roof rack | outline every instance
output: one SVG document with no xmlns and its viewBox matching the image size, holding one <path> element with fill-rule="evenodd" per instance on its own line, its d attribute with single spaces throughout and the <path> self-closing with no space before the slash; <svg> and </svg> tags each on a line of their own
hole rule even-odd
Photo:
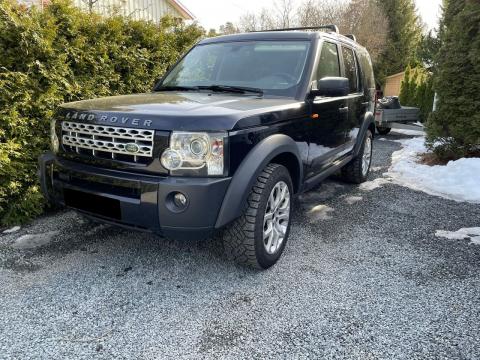
<svg viewBox="0 0 480 360">
<path fill-rule="evenodd" d="M 327 29 L 331 31 L 332 32 L 339 33 L 339 28 L 335 25 L 322 25 L 324 26 L 306 27 L 285 28 L 279 29 L 264 30 L 250 31 L 254 33 L 257 32 L 265 32 L 284 31 L 307 30 L 322 30 Z"/>
<path fill-rule="evenodd" d="M 357 42 L 356 36 L 352 34 L 345 34 L 344 36 L 354 41 L 355 42 Z"/>
</svg>

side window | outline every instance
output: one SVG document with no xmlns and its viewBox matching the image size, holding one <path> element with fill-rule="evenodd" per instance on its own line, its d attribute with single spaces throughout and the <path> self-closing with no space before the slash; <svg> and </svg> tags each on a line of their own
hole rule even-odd
<svg viewBox="0 0 480 360">
<path fill-rule="evenodd" d="M 359 91 L 358 70 L 353 50 L 348 48 L 343 47 L 342 50 L 345 69 L 345 77 L 349 79 L 350 89 L 350 93 L 354 93 Z"/>
<path fill-rule="evenodd" d="M 325 77 L 336 77 L 340 76 L 340 70 L 339 61 L 338 48 L 336 44 L 328 42 L 324 42 L 323 45 L 319 61 L 317 72 L 317 81 Z"/>
</svg>

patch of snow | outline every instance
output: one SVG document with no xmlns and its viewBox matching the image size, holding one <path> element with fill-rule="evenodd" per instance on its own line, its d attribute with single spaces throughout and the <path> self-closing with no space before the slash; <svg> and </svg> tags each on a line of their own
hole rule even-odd
<svg viewBox="0 0 480 360">
<path fill-rule="evenodd" d="M 390 180 L 385 178 L 376 178 L 376 179 L 362 183 L 359 187 L 360 190 L 369 191 L 376 189 L 384 185 L 385 184 L 390 183 Z"/>
<path fill-rule="evenodd" d="M 19 226 L 15 226 L 11 228 L 3 231 L 3 234 L 8 234 L 16 232 L 20 230 L 22 228 Z"/>
<path fill-rule="evenodd" d="M 351 205 L 364 199 L 362 198 L 364 197 L 358 196 L 349 196 L 345 198 L 345 201 L 350 205 Z"/>
<path fill-rule="evenodd" d="M 35 248 L 49 244 L 53 240 L 55 236 L 59 234 L 59 231 L 51 231 L 46 233 L 34 234 L 28 234 L 18 237 L 12 245 L 13 248 L 18 249 L 28 249 Z"/>
<path fill-rule="evenodd" d="M 376 140 L 383 141 L 387 141 L 388 139 L 381 137 L 383 138 L 379 138 Z"/>
<path fill-rule="evenodd" d="M 473 228 L 462 228 L 454 232 L 453 231 L 439 230 L 436 231 L 435 236 L 449 239 L 458 240 L 471 240 L 471 244 L 480 245 L 480 227 L 475 227 Z"/>
<path fill-rule="evenodd" d="M 383 168 L 379 166 L 377 167 L 372 167 L 369 169 L 373 172 L 374 172 L 378 171 L 382 169 Z"/>
<path fill-rule="evenodd" d="M 313 222 L 320 220 L 327 220 L 332 219 L 332 216 L 329 214 L 334 211 L 334 209 L 326 205 L 321 204 L 315 206 L 309 210 L 307 214 L 312 223 Z"/>
<path fill-rule="evenodd" d="M 388 172 L 384 174 L 393 182 L 413 189 L 423 191 L 429 194 L 439 196 L 458 201 L 467 201 L 476 203 L 480 203 L 480 158 L 463 158 L 455 161 L 451 161 L 446 165 L 429 166 L 418 163 L 418 154 L 425 153 L 427 150 L 424 144 L 425 137 L 417 137 L 411 139 L 398 141 L 404 146 L 401 150 L 397 151 L 392 154 L 392 164 Z"/>
</svg>

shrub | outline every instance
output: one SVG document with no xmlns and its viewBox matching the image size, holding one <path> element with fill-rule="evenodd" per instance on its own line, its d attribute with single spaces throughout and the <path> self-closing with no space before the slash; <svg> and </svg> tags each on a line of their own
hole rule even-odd
<svg viewBox="0 0 480 360">
<path fill-rule="evenodd" d="M 442 159 L 453 159 L 470 155 L 480 150 L 480 102 L 479 98 L 480 84 L 480 2 L 475 0 L 446 1 L 445 13 L 440 32 L 441 47 L 437 59 L 437 68 L 434 86 L 438 96 L 437 109 L 430 117 L 427 123 L 427 145 Z"/>
<path fill-rule="evenodd" d="M 425 122 L 432 111 L 434 98 L 433 83 L 432 74 L 421 67 L 412 68 L 408 66 L 405 72 L 404 80 L 402 81 L 399 99 L 402 105 L 417 107 L 420 109 L 420 118 L 421 122 Z"/>
<path fill-rule="evenodd" d="M 203 35 L 203 30 L 194 24 L 188 26 L 168 17 L 163 19 L 159 25 L 116 16 L 106 18 L 82 12 L 64 0 L 54 1 L 42 11 L 36 8 L 27 8 L 11 0 L 0 0 L 0 92 L 0 225 L 7 225 L 25 221 L 43 212 L 45 205 L 40 194 L 36 176 L 37 156 L 49 147 L 49 122 L 55 109 L 60 103 L 96 97 L 149 91 L 154 83 L 175 60 Z"/>
</svg>

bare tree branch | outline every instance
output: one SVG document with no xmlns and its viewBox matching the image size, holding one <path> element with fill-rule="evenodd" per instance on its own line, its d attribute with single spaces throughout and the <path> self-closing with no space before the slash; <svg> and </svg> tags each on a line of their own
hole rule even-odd
<svg viewBox="0 0 480 360">
<path fill-rule="evenodd" d="M 93 9 L 94 5 L 100 0 L 81 0 L 83 3 L 87 5 L 88 9 L 88 10 L 91 14 L 93 11 Z"/>
<path fill-rule="evenodd" d="M 358 42 L 369 50 L 373 61 L 384 51 L 388 29 L 388 21 L 376 0 L 351 0 L 347 1 L 329 0 L 304 0 L 296 7 L 294 0 L 277 0 L 272 8 L 264 8 L 258 13 L 245 13 L 240 19 L 237 25 L 237 30 L 244 31 L 262 30 L 300 26 L 317 26 L 329 24 L 336 24 L 343 34 L 355 34 Z"/>
</svg>

